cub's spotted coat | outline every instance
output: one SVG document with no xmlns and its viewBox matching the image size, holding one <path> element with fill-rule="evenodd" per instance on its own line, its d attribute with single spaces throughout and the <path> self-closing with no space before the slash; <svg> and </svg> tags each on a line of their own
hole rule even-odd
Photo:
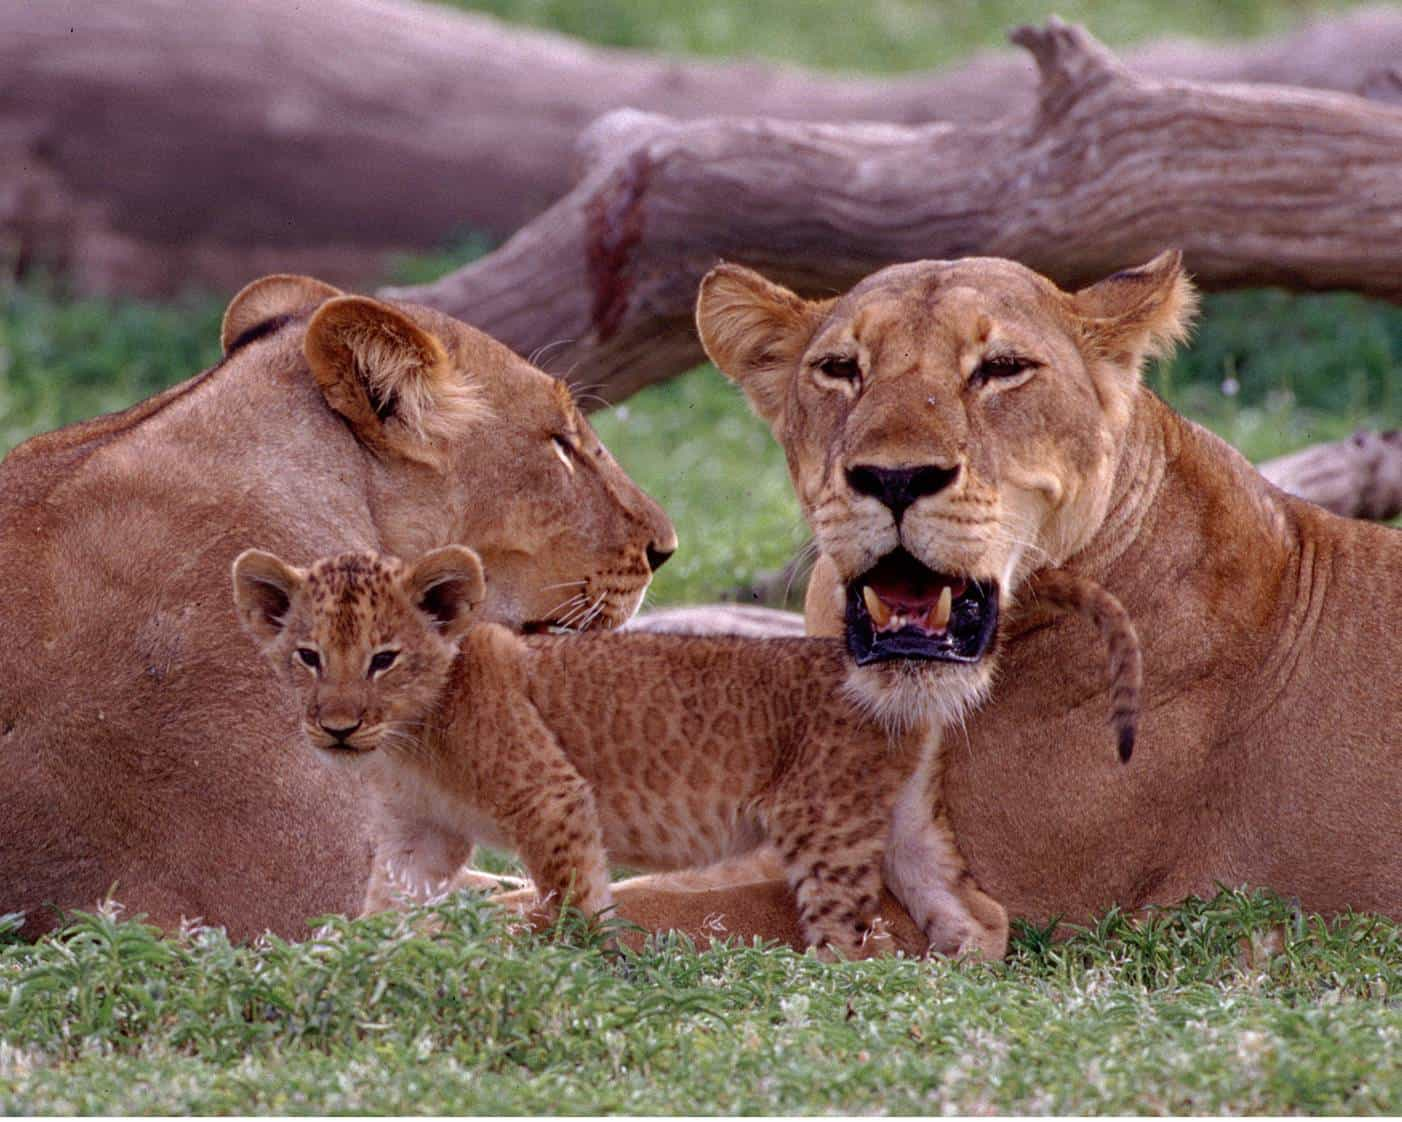
<svg viewBox="0 0 1402 1122">
<path fill-rule="evenodd" d="M 770 842 L 781 856 L 808 944 L 856 958 L 883 948 L 873 931 L 885 865 L 886 881 L 938 951 L 1000 957 L 1006 949 L 1007 915 L 969 876 L 938 803 L 938 729 L 892 734 L 847 697 L 849 662 L 837 641 L 631 634 L 521 637 L 494 625 L 468 626 L 482 580 L 472 551 L 451 547 L 427 555 L 414 566 L 364 553 L 324 559 L 303 572 L 253 552 L 234 569 L 241 609 L 274 665 L 304 696 L 304 725 L 313 744 L 347 758 L 379 749 L 369 762 L 383 808 L 376 876 L 367 898 L 368 911 L 392 904 L 387 868 L 396 867 L 414 882 L 442 882 L 454 876 L 477 840 L 516 849 L 547 901 L 570 900 L 591 915 L 612 906 L 606 860 L 664 870 L 708 864 Z M 279 587 L 260 634 L 256 582 Z"/>
</svg>

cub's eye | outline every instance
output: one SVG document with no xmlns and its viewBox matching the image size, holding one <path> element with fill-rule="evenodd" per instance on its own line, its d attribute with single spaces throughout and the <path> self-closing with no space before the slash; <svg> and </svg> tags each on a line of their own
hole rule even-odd
<svg viewBox="0 0 1402 1122">
<path fill-rule="evenodd" d="M 396 661 L 400 652 L 396 650 L 382 650 L 374 654 L 370 660 L 369 667 L 369 674 L 373 676 L 389 669 Z"/>
<path fill-rule="evenodd" d="M 296 648 L 295 654 L 299 661 L 308 668 L 315 671 L 320 669 L 321 663 L 318 652 L 314 649 L 305 647 Z"/>
<path fill-rule="evenodd" d="M 574 458 L 576 454 L 573 444 L 564 436 L 552 436 L 552 446 L 555 453 L 572 475 L 575 469 Z"/>
<path fill-rule="evenodd" d="M 1038 362 L 1015 355 L 998 355 L 985 358 L 973 372 L 972 380 L 979 383 L 1016 378 L 1041 366 Z"/>
<path fill-rule="evenodd" d="M 845 356 L 832 355 L 823 358 L 814 364 L 814 369 L 821 375 L 832 380 L 851 383 L 855 385 L 861 382 L 861 367 L 855 358 Z"/>
</svg>

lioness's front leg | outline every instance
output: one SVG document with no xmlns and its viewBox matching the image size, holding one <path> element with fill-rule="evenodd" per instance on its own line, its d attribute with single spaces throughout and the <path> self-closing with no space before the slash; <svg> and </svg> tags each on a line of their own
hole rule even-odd
<svg viewBox="0 0 1402 1122">
<path fill-rule="evenodd" d="M 952 956 L 965 954 L 996 961 L 1006 956 L 1009 926 L 1004 907 L 981 891 L 954 844 L 953 832 L 942 809 L 931 815 L 927 805 L 924 809 L 926 821 L 899 839 L 894 838 L 886 856 L 885 872 L 887 884 L 925 934 L 931 952 Z"/>
<path fill-rule="evenodd" d="M 402 820 L 385 813 L 377 830 L 374 860 L 362 915 L 422 903 L 453 890 L 460 871 L 470 858 L 474 847 L 471 839 L 414 819 Z"/>
<path fill-rule="evenodd" d="M 1008 921 L 1004 908 L 981 891 L 959 852 L 939 794 L 938 760 L 940 729 L 932 730 L 922 750 L 920 768 L 908 778 L 892 810 L 889 841 L 884 862 L 886 884 L 925 934 L 932 952 L 947 955 L 969 954 L 995 961 L 1005 956 L 1008 937 Z"/>
</svg>

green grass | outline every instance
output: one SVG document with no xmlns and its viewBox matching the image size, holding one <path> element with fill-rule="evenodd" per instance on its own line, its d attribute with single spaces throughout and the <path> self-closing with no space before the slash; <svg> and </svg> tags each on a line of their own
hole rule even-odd
<svg viewBox="0 0 1402 1122">
<path fill-rule="evenodd" d="M 1223 894 L 1131 925 L 1115 914 L 1063 943 L 1024 927 L 1007 963 L 995 966 L 900 960 L 827 966 L 785 950 L 735 946 L 691 953 L 669 938 L 636 955 L 512 934 L 488 907 L 468 897 L 432 909 L 444 926 L 436 935 L 415 934 L 399 917 L 333 922 L 313 941 L 232 947 L 215 931 L 164 941 L 139 925 L 88 915 L 36 946 L 0 946 L 0 1112 L 232 1112 L 1070 1112 L 1391 1113 L 1402 1109 L 1402 929 L 1366 916 L 1325 924 L 1264 895 Z"/>
<path fill-rule="evenodd" d="M 1286 30 L 1306 15 L 1348 8 L 1348 0 L 1186 0 L 1168 5 L 1157 0 L 1061 0 L 1053 7 L 1041 0 L 781 0 L 686 3 L 670 0 L 456 0 L 456 6 L 482 11 L 538 27 L 557 30 L 601 44 L 723 57 L 759 57 L 846 72 L 893 72 L 923 69 L 957 62 L 979 48 L 1006 47 L 1006 31 L 1015 25 L 1043 22 L 1050 12 L 1083 24 L 1104 41 L 1116 46 L 1153 36 L 1178 35 L 1212 39 L 1236 38 Z"/>
</svg>

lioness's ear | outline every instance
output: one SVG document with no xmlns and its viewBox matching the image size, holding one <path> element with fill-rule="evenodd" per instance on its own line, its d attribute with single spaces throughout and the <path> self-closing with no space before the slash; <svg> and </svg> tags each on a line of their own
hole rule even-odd
<svg viewBox="0 0 1402 1122">
<path fill-rule="evenodd" d="M 454 545 L 433 550 L 422 556 L 403 578 L 406 592 L 412 602 L 431 619 L 436 627 L 448 638 L 457 638 L 472 624 L 475 609 L 485 596 L 485 581 L 480 559 L 474 551 L 464 546 Z"/>
<path fill-rule="evenodd" d="M 1071 303 L 1082 320 L 1086 338 L 1099 355 L 1119 366 L 1130 368 L 1136 373 L 1143 359 L 1169 353 L 1188 334 L 1197 306 L 1196 292 L 1182 269 L 1181 252 L 1170 249 L 1138 268 L 1122 271 L 1076 293 Z"/>
<path fill-rule="evenodd" d="M 328 300 L 342 295 L 339 289 L 311 277 L 288 274 L 274 274 L 252 282 L 235 295 L 225 311 L 221 327 L 221 349 L 225 355 L 245 344 L 272 332 L 292 317 L 312 310 Z"/>
<path fill-rule="evenodd" d="M 399 310 L 366 297 L 346 296 L 326 302 L 308 324 L 304 348 L 311 370 L 329 405 L 347 421 L 360 440 L 380 455 L 393 454 L 430 463 L 437 462 L 436 439 L 460 435 L 481 413 L 477 391 L 459 376 L 442 343 Z"/>
<path fill-rule="evenodd" d="M 721 264 L 712 269 L 701 282 L 696 311 L 698 332 L 705 351 L 720 371 L 742 387 L 756 412 L 773 426 L 781 413 L 786 383 L 793 366 L 809 343 L 828 302 L 807 302 L 786 288 L 771 282 L 752 270 L 732 264 Z"/>
<path fill-rule="evenodd" d="M 303 583 L 303 574 L 274 555 L 253 548 L 244 552 L 235 560 L 232 571 L 235 602 L 240 620 L 245 629 L 262 644 L 272 643 L 281 634 L 292 599 Z"/>
</svg>

